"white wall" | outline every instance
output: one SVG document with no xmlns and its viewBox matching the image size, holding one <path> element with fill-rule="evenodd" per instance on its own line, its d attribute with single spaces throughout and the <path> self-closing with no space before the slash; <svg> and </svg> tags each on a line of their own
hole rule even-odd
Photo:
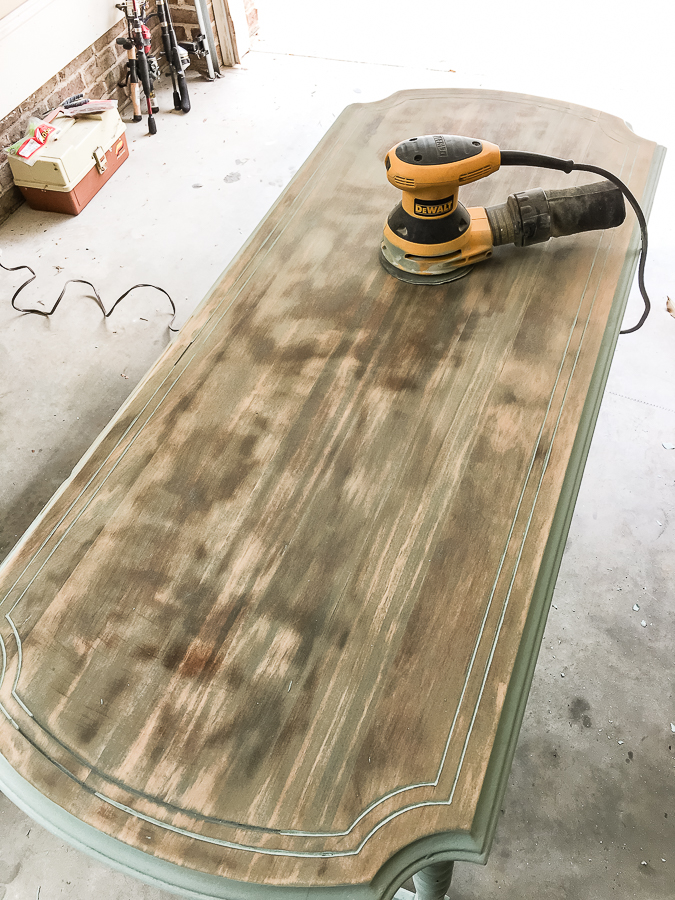
<svg viewBox="0 0 675 900">
<path fill-rule="evenodd" d="M 27 0 L 0 0 L 0 20 L 7 15 L 16 8 Z"/>
<path fill-rule="evenodd" d="M 114 6 L 114 0 L 27 0 L 0 19 L 0 120 L 113 26 L 123 16 Z M 15 0 L 9 0 L 10 8 Z"/>
<path fill-rule="evenodd" d="M 227 0 L 227 4 L 234 29 L 237 49 L 240 60 L 250 49 L 251 45 L 245 7 L 244 0 Z"/>
</svg>

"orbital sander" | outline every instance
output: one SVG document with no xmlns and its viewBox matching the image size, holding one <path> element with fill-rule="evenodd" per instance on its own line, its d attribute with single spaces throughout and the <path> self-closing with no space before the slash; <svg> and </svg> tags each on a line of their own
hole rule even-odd
<svg viewBox="0 0 675 900">
<path fill-rule="evenodd" d="M 388 181 L 402 191 L 402 199 L 387 218 L 380 250 L 380 260 L 386 271 L 400 280 L 415 284 L 443 284 L 467 275 L 475 264 L 491 257 L 493 247 L 510 243 L 523 247 L 547 241 L 551 238 L 619 226 L 625 219 L 624 196 L 631 203 L 640 224 L 642 241 L 638 280 L 646 308 L 637 326 L 621 333 L 637 330 L 647 317 L 650 306 L 643 280 L 647 242 L 646 221 L 638 202 L 624 183 L 605 169 L 560 158 L 522 151 L 502 151 L 495 143 L 457 135 L 435 134 L 416 137 L 397 143 L 386 155 L 385 164 Z M 531 166 L 570 172 L 577 170 L 601 175 L 604 180 L 586 185 L 554 190 L 536 189 L 512 194 L 503 204 L 486 208 L 464 208 L 458 197 L 459 188 L 496 172 L 502 166 Z"/>
</svg>

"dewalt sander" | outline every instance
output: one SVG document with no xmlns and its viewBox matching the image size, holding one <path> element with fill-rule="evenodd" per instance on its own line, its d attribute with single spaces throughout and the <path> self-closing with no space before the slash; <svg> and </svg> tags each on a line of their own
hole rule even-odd
<svg viewBox="0 0 675 900">
<path fill-rule="evenodd" d="M 642 244 L 637 280 L 646 307 L 637 325 L 620 333 L 630 333 L 642 326 L 651 307 L 644 286 L 644 269 L 647 247 L 646 220 L 637 201 L 625 184 L 611 173 L 599 167 L 529 152 L 502 151 L 494 143 L 455 135 L 435 134 L 412 138 L 398 143 L 386 155 L 385 164 L 388 181 L 402 191 L 402 199 L 386 220 L 379 259 L 386 271 L 402 281 L 417 284 L 442 284 L 463 277 L 479 262 L 489 258 L 495 246 L 511 243 L 523 247 L 561 236 L 619 226 L 625 219 L 624 196 L 628 199 L 636 213 L 641 230 Z M 583 186 L 554 190 L 535 189 L 513 194 L 501 205 L 485 208 L 465 208 L 458 199 L 459 188 L 496 172 L 502 166 L 531 166 L 570 172 L 577 170 L 597 174 L 607 179 Z"/>
</svg>

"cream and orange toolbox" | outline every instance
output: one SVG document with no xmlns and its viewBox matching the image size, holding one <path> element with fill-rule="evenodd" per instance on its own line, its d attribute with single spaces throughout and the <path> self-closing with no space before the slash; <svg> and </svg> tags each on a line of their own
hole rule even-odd
<svg viewBox="0 0 675 900">
<path fill-rule="evenodd" d="M 79 118 L 60 116 L 51 122 L 60 130 L 58 138 L 49 142 L 32 165 L 16 157 L 10 157 L 10 165 L 15 183 L 33 209 L 58 212 L 76 215 L 83 209 L 128 157 L 125 126 L 115 108 Z"/>
</svg>

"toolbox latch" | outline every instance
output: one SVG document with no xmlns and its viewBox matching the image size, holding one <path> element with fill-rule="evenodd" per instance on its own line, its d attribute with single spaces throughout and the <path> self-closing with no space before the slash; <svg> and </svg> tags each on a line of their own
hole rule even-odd
<svg viewBox="0 0 675 900">
<path fill-rule="evenodd" d="M 95 160 L 97 170 L 100 174 L 104 173 L 107 167 L 107 161 L 105 152 L 102 147 L 98 146 L 93 152 L 93 156 Z"/>
</svg>

